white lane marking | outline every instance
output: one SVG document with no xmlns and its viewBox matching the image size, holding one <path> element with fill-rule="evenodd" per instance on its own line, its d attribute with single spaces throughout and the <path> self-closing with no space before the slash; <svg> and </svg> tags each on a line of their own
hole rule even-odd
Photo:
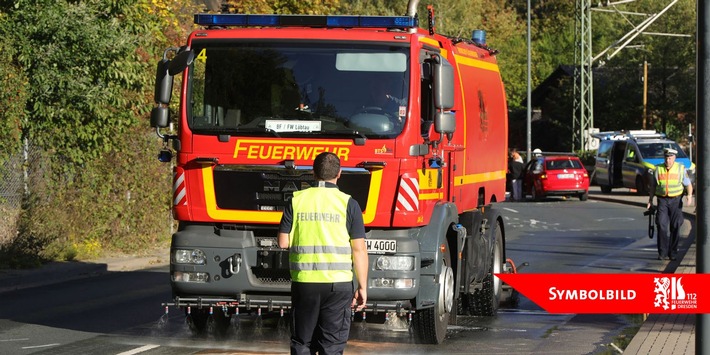
<svg viewBox="0 0 710 355">
<path fill-rule="evenodd" d="M 23 347 L 20 349 L 32 349 L 48 347 L 61 345 L 58 343 L 53 343 L 51 344 L 40 345 L 34 346 L 29 346 Z"/>
<path fill-rule="evenodd" d="M 608 221 L 616 220 L 619 221 L 633 221 L 637 220 L 635 218 L 625 217 L 614 217 L 610 218 L 603 218 L 594 220 L 597 222 Z"/>
<path fill-rule="evenodd" d="M 502 209 L 515 213 L 519 213 L 518 210 L 517 210 L 510 208 L 505 207 Z"/>
<path fill-rule="evenodd" d="M 135 355 L 158 347 L 161 345 L 150 344 L 135 349 L 124 352 L 117 354 L 118 355 Z"/>
<path fill-rule="evenodd" d="M 30 339 L 28 338 L 20 338 L 16 339 L 1 339 L 0 342 L 4 342 L 19 341 L 27 341 Z"/>
</svg>

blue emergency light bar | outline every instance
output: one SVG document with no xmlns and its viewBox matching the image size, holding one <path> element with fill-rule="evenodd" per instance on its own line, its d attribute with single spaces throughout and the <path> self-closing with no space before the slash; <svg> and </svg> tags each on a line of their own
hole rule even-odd
<svg viewBox="0 0 710 355">
<path fill-rule="evenodd" d="M 204 26 L 249 26 L 272 27 L 301 26 L 299 27 L 326 27 L 355 28 L 359 27 L 366 28 L 414 28 L 418 26 L 418 20 L 416 17 L 402 16 L 360 16 L 338 15 L 264 15 L 242 14 L 195 14 L 193 23 Z"/>
</svg>

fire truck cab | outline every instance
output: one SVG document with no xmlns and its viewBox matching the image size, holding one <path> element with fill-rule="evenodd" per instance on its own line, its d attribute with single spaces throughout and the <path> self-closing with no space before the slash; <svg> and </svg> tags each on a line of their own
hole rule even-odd
<svg viewBox="0 0 710 355">
<path fill-rule="evenodd" d="M 190 35 L 185 46 L 167 51 L 158 65 L 156 81 L 156 105 L 151 114 L 151 123 L 166 144 L 159 158 L 170 162 L 174 152 L 173 214 L 180 228 L 172 237 L 170 273 L 174 299 L 164 305 L 184 308 L 195 332 L 204 331 L 211 318 L 222 332 L 233 316 L 250 311 L 288 311 L 290 284 L 288 251 L 277 247 L 279 218 L 294 192 L 313 185 L 312 163 L 316 155 L 327 150 L 340 156 L 342 173 L 337 185 L 360 204 L 366 229 L 369 258 L 368 312 L 382 312 L 410 320 L 421 342 L 440 343 L 457 314 L 495 315 L 501 298 L 501 282 L 494 274 L 505 271 L 504 224 L 494 203 L 505 199 L 507 136 L 507 104 L 494 50 L 488 48 L 479 30 L 474 39 L 451 38 L 418 27 L 415 1 L 410 1 L 407 16 L 338 16 L 195 14 L 195 23 L 201 27 Z M 171 123 L 169 108 L 174 75 L 182 75 L 176 134 L 163 134 L 160 130 Z"/>
</svg>

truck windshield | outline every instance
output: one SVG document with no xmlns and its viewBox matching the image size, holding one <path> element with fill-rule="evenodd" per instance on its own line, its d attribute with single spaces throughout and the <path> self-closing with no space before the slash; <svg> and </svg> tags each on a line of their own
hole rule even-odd
<svg viewBox="0 0 710 355">
<path fill-rule="evenodd" d="M 188 123 L 192 131 L 198 134 L 263 135 L 293 136 L 304 135 L 351 136 L 358 135 L 370 138 L 393 138 L 402 131 L 408 108 L 409 76 L 409 53 L 407 47 L 369 44 L 302 43 L 193 41 L 192 48 L 197 56 L 189 71 L 188 94 Z"/>
</svg>

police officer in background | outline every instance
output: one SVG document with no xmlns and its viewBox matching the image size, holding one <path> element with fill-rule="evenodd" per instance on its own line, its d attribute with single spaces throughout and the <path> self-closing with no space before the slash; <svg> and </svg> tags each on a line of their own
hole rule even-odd
<svg viewBox="0 0 710 355">
<path fill-rule="evenodd" d="M 365 232 L 361 208 L 351 196 L 340 191 L 336 184 L 341 172 L 339 158 L 333 153 L 323 152 L 314 159 L 313 171 L 317 186 L 295 192 L 290 205 L 286 207 L 280 223 L 278 241 L 280 248 L 289 248 L 289 257 L 291 281 L 292 331 L 290 346 L 291 354 L 342 354 L 345 349 L 351 323 L 351 307 L 358 311 L 364 309 L 367 299 L 368 256 L 365 241 Z M 358 285 L 356 291 L 353 284 L 353 265 Z"/>
<path fill-rule="evenodd" d="M 677 150 L 670 148 L 664 148 L 664 163 L 656 165 L 651 182 L 650 196 L 647 210 L 653 205 L 653 197 L 656 196 L 657 200 L 656 222 L 658 227 L 658 236 L 657 240 L 658 252 L 658 259 L 661 260 L 667 257 L 671 260 L 676 260 L 678 251 L 679 233 L 683 220 L 682 209 L 683 205 L 682 196 L 685 188 L 687 192 L 687 202 L 689 206 L 693 204 L 693 188 L 684 165 L 679 163 L 675 164 Z"/>
</svg>

